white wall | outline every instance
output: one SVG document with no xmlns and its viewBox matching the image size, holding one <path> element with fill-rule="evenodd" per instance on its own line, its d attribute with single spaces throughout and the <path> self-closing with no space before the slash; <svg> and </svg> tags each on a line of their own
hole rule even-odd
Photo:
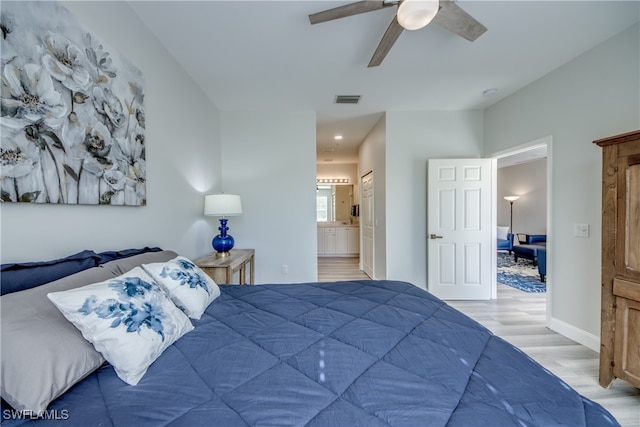
<svg viewBox="0 0 640 427">
<path fill-rule="evenodd" d="M 113 250 L 133 247 L 156 246 L 174 250 L 188 257 L 197 257 L 210 251 L 210 237 L 215 229 L 202 217 L 203 193 L 215 190 L 220 186 L 220 123 L 218 111 L 189 78 L 185 72 L 146 29 L 142 23 L 124 2 L 65 2 L 65 6 L 76 16 L 77 20 L 109 46 L 125 56 L 142 71 L 145 77 L 147 192 L 147 206 L 143 207 L 7 204 L 0 204 L 1 226 L 1 263 L 51 259 L 65 256 L 84 249 Z"/>
<path fill-rule="evenodd" d="M 426 289 L 427 283 L 426 221 L 427 193 L 427 160 L 433 158 L 479 158 L 482 151 L 483 129 L 483 115 L 481 111 L 393 111 L 386 114 L 386 230 L 386 268 L 387 278 L 394 280 L 404 280 Z"/>
<path fill-rule="evenodd" d="M 510 205 L 508 201 L 504 200 L 504 196 L 517 195 L 521 197 L 513 203 L 513 228 L 515 233 L 536 234 L 546 234 L 547 221 L 547 162 L 546 158 L 525 163 L 497 169 L 497 224 L 501 226 L 510 226 Z"/>
<path fill-rule="evenodd" d="M 386 279 L 386 273 L 386 165 L 385 154 L 386 134 L 386 114 L 376 124 L 359 147 L 359 171 L 358 173 L 360 178 L 373 171 L 374 199 L 374 264 L 373 279 Z M 361 248 L 361 258 L 363 252 Z"/>
<path fill-rule="evenodd" d="M 485 111 L 485 149 L 487 154 L 496 153 L 548 135 L 552 135 L 552 227 L 549 244 L 553 270 L 548 272 L 552 304 L 550 327 L 597 350 L 600 325 L 600 265 L 601 221 L 601 149 L 591 142 L 597 139 L 630 131 L 640 128 L 640 23 L 630 29 L 594 48 L 495 105 Z M 591 236 L 587 238 L 573 237 L 573 226 L 577 222 L 591 225 Z"/>
<path fill-rule="evenodd" d="M 237 248 L 254 248 L 256 252 L 256 283 L 277 283 L 313 281 L 317 280 L 317 244 L 315 183 L 316 175 L 316 120 L 314 112 L 222 112 L 222 171 L 224 192 L 241 194 L 244 215 L 231 218 L 228 224 Z M 288 273 L 283 275 L 282 265 L 287 265 Z"/>
</svg>

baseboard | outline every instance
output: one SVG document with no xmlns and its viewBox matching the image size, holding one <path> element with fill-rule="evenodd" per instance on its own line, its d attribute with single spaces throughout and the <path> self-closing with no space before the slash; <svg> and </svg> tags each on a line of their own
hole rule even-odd
<svg viewBox="0 0 640 427">
<path fill-rule="evenodd" d="M 550 329 L 591 349 L 599 353 L 600 347 L 600 338 L 565 322 L 552 317 L 549 324 Z"/>
</svg>

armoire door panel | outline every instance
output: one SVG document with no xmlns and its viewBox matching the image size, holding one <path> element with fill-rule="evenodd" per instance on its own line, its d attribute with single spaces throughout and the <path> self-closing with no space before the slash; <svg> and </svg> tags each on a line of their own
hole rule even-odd
<svg viewBox="0 0 640 427">
<path fill-rule="evenodd" d="M 624 261 L 625 275 L 631 275 L 640 274 L 640 156 L 635 156 L 629 159 L 625 177 L 625 212 L 625 225 L 624 240 Z"/>
<path fill-rule="evenodd" d="M 620 297 L 617 297 L 617 304 L 616 329 L 616 345 L 614 361 L 614 373 L 617 377 L 628 381 L 634 384 L 640 383 L 640 301 L 635 301 Z"/>
</svg>

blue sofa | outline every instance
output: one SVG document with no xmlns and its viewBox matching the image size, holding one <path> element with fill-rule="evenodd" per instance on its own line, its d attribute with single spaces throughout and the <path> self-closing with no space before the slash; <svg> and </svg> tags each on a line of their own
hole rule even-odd
<svg viewBox="0 0 640 427">
<path fill-rule="evenodd" d="M 546 234 L 531 235 L 527 234 L 525 237 L 525 243 L 513 246 L 514 259 L 517 263 L 518 258 L 528 259 L 533 261 L 534 265 L 538 267 L 538 271 L 542 282 L 545 282 L 546 270 Z"/>
<path fill-rule="evenodd" d="M 545 282 L 546 272 L 546 247 L 542 247 L 538 249 L 538 254 L 537 258 L 538 262 L 538 270 L 540 277 L 541 282 Z"/>
<path fill-rule="evenodd" d="M 511 253 L 513 249 L 514 236 L 511 232 L 507 234 L 507 239 L 497 239 L 497 250 L 508 250 L 510 254 Z"/>
</svg>

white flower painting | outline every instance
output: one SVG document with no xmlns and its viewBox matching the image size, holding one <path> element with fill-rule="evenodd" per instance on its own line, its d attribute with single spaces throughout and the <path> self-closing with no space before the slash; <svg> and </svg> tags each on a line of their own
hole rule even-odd
<svg viewBox="0 0 640 427">
<path fill-rule="evenodd" d="M 3 2 L 0 14 L 1 91 L 0 118 L 0 189 L 2 202 L 20 202 L 66 204 L 96 204 L 141 206 L 146 204 L 144 77 L 138 69 L 79 24 L 70 12 L 55 1 L 37 2 Z"/>
</svg>

